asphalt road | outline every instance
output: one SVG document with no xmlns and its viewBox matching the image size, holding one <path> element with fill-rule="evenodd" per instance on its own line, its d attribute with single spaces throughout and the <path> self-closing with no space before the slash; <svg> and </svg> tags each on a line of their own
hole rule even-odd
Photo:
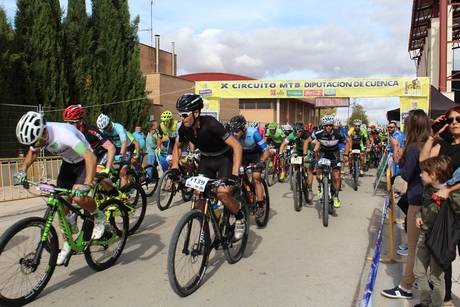
<svg viewBox="0 0 460 307">
<path fill-rule="evenodd" d="M 375 238 L 375 212 L 383 206 L 382 196 L 372 196 L 372 183 L 374 178 L 367 174 L 361 181 L 361 185 L 357 193 L 351 189 L 346 180 L 341 194 L 342 208 L 338 209 L 338 216 L 330 218 L 329 227 L 323 227 L 317 200 L 300 212 L 294 211 L 292 195 L 287 184 L 277 184 L 270 189 L 272 211 L 270 220 L 266 228 L 259 230 L 253 221 L 250 228 L 249 242 L 243 260 L 233 265 L 227 263 L 221 251 L 213 252 L 203 286 L 189 297 L 180 298 L 170 289 L 166 268 L 168 247 L 173 230 L 180 217 L 189 210 L 189 205 L 177 202 L 168 210 L 160 212 L 153 203 L 149 207 L 144 221 L 137 234 L 129 237 L 124 251 L 116 265 L 104 272 L 95 272 L 88 267 L 82 255 L 73 256 L 68 267 L 58 267 L 46 288 L 31 306 L 242 306 L 357 306 L 362 295 L 363 280 L 367 274 L 366 264 L 369 248 L 373 246 Z M 0 231 L 23 216 L 0 217 Z"/>
</svg>

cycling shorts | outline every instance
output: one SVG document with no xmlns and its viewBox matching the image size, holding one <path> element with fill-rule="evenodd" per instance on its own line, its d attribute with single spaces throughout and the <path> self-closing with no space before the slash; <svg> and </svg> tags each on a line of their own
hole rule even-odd
<svg viewBox="0 0 460 307">
<path fill-rule="evenodd" d="M 261 152 L 255 151 L 257 152 L 243 152 L 243 157 L 242 166 L 246 167 L 247 166 L 252 163 L 258 163 L 260 160 L 261 156 Z"/>
<path fill-rule="evenodd" d="M 72 189 L 75 184 L 83 184 L 86 176 L 85 169 L 85 162 L 84 160 L 74 164 L 72 164 L 65 161 L 62 161 L 56 184 L 58 188 Z"/>
<path fill-rule="evenodd" d="M 206 156 L 202 155 L 200 160 L 198 169 L 198 173 L 208 178 L 213 179 L 219 179 L 228 178 L 232 175 L 233 155 L 230 150 L 225 153 L 221 155 L 217 156 Z"/>
<path fill-rule="evenodd" d="M 329 159 L 331 162 L 331 168 L 334 169 L 339 169 L 341 168 L 341 164 L 340 155 L 339 151 L 329 152 L 325 152 L 321 151 L 320 154 L 320 159 L 323 158 Z"/>
</svg>

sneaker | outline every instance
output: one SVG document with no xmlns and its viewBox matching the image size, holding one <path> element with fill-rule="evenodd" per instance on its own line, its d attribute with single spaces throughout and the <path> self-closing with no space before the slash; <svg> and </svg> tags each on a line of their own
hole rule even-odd
<svg viewBox="0 0 460 307">
<path fill-rule="evenodd" d="M 265 212 L 265 208 L 264 203 L 260 204 L 257 204 L 257 207 L 254 214 L 256 218 L 261 218 L 263 217 Z"/>
<path fill-rule="evenodd" d="M 391 289 L 385 290 L 382 291 L 381 294 L 382 295 L 389 298 L 402 299 L 412 299 L 412 291 L 410 290 L 405 289 L 400 286 L 396 286 L 396 287 Z"/>
<path fill-rule="evenodd" d="M 63 246 L 59 253 L 57 258 L 56 265 L 61 266 L 64 264 L 70 254 L 71 251 L 70 246 L 67 242 L 68 241 L 65 241 Z"/>
<path fill-rule="evenodd" d="M 359 176 L 362 177 L 364 176 L 364 172 L 361 168 L 360 171 L 360 172 Z"/>
<path fill-rule="evenodd" d="M 234 226 L 234 239 L 236 240 L 240 240 L 243 236 L 245 232 L 246 224 L 246 222 L 244 218 L 242 219 L 236 220 Z"/>
<path fill-rule="evenodd" d="M 408 249 L 408 245 L 407 243 L 403 243 L 399 245 L 398 248 L 400 250 L 406 250 Z"/>
<path fill-rule="evenodd" d="M 284 180 L 286 176 L 284 172 L 282 172 L 279 176 L 279 180 L 282 181 Z"/>
<path fill-rule="evenodd" d="M 341 203 L 338 197 L 333 197 L 333 207 L 335 208 L 339 208 L 341 207 Z"/>
<path fill-rule="evenodd" d="M 321 189 L 319 186 L 317 189 L 317 197 L 320 198 L 322 197 Z"/>
<path fill-rule="evenodd" d="M 98 209 L 97 208 L 97 212 L 94 217 L 94 225 L 92 235 L 92 240 L 96 240 L 100 239 L 103 235 L 105 230 L 105 214 L 101 211 Z"/>
<path fill-rule="evenodd" d="M 408 249 L 402 250 L 400 249 L 399 251 L 398 249 L 396 253 L 401 256 L 408 256 Z"/>
</svg>

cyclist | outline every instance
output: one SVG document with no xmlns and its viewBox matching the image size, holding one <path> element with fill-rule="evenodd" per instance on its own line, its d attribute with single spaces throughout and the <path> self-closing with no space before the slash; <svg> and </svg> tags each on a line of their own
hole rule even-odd
<svg viewBox="0 0 460 307">
<path fill-rule="evenodd" d="M 314 151 L 315 155 L 319 158 L 325 158 L 331 161 L 332 174 L 334 190 L 333 201 L 333 206 L 338 209 L 341 205 L 339 198 L 339 192 L 341 188 L 341 166 L 339 148 L 339 143 L 347 141 L 346 140 L 345 136 L 336 129 L 334 129 L 334 117 L 329 115 L 323 117 L 321 121 L 323 129 L 316 132 L 315 135 L 316 141 Z M 316 172 L 318 184 L 321 182 L 321 171 L 318 167 Z M 348 153 L 349 146 L 346 146 L 344 154 L 347 155 Z M 318 186 L 318 194 L 321 195 L 321 185 Z"/>
<path fill-rule="evenodd" d="M 230 123 L 230 128 L 233 135 L 241 142 L 243 149 L 243 166 L 246 166 L 252 163 L 262 165 L 262 167 L 256 169 L 251 173 L 255 188 L 258 207 L 261 210 L 257 210 L 256 216 L 260 217 L 260 214 L 263 214 L 264 199 L 264 189 L 261 180 L 261 170 L 266 162 L 263 162 L 269 158 L 269 150 L 268 146 L 256 127 L 250 127 L 246 128 L 246 120 L 243 116 L 239 115 L 231 118 Z"/>
<path fill-rule="evenodd" d="M 272 122 L 267 125 L 266 133 L 265 131 L 265 136 L 266 142 L 276 150 L 276 153 L 279 153 L 279 150 L 281 145 L 285 138 L 285 135 L 282 129 L 278 127 L 278 125 L 274 122 Z M 285 163 L 284 159 L 281 159 L 280 162 L 280 166 L 283 171 L 285 168 Z M 283 181 L 285 175 L 281 174 L 280 175 L 280 181 Z"/>
<path fill-rule="evenodd" d="M 169 139 L 169 145 L 167 151 L 167 161 L 170 162 L 172 157 L 172 152 L 174 145 L 177 136 L 178 124 L 177 120 L 175 120 L 174 121 L 172 112 L 168 110 L 166 110 L 161 114 L 160 119 L 159 135 L 163 138 L 164 137 L 168 137 Z"/>
<path fill-rule="evenodd" d="M 376 153 L 377 156 L 379 156 L 382 150 L 382 141 L 380 136 L 380 132 L 377 129 L 375 124 L 373 123 L 372 122 L 369 126 L 369 139 L 371 148 L 373 146 L 374 146 Z"/>
<path fill-rule="evenodd" d="M 348 133 L 351 143 L 351 149 L 359 149 L 361 152 L 360 157 L 361 161 L 360 176 L 364 176 L 363 168 L 365 164 L 365 156 L 366 150 L 369 146 L 368 135 L 366 129 L 361 127 L 362 121 L 356 118 L 353 122 L 353 126 L 349 129 Z M 352 170 L 351 166 L 349 170 Z"/>
<path fill-rule="evenodd" d="M 311 134 L 307 131 L 305 131 L 302 123 L 296 123 L 293 128 L 293 132 L 288 135 L 285 139 L 280 148 L 280 152 L 284 153 L 287 145 L 294 145 L 295 150 L 294 152 L 296 155 L 304 157 L 305 169 L 307 173 L 307 181 L 309 197 L 310 201 L 312 198 L 312 191 L 313 173 L 313 169 L 314 163 L 312 163 L 312 158 L 313 153 L 312 142 Z M 283 168 L 283 172 L 285 171 Z"/>
<path fill-rule="evenodd" d="M 57 188 L 73 189 L 75 197 L 74 196 L 73 201 L 93 215 L 95 219 L 92 235 L 92 239 L 100 239 L 104 232 L 105 215 L 101 210 L 97 209 L 95 201 L 90 194 L 92 187 L 92 182 L 96 172 L 96 157 L 93 153 L 89 144 L 82 133 L 73 126 L 66 123 L 47 122 L 41 113 L 30 111 L 21 117 L 16 127 L 16 135 L 18 140 L 21 144 L 30 146 L 27 154 L 19 172 L 14 175 L 14 180 L 15 184 L 26 184 L 27 176 L 27 171 L 36 159 L 38 151 L 44 147 L 48 152 L 62 156 L 63 160 L 59 172 L 57 179 Z M 68 243 L 64 242 L 63 248 L 59 254 L 57 264 L 62 265 L 68 257 L 71 249 Z"/>
<path fill-rule="evenodd" d="M 116 155 L 119 155 L 124 162 L 130 162 L 132 154 L 135 148 L 133 144 L 127 134 L 126 130 L 123 125 L 111 121 L 110 117 L 102 113 L 98 117 L 96 122 L 98 127 L 104 134 L 108 136 L 116 148 Z M 124 186 L 128 182 L 127 173 L 127 167 L 125 164 L 120 171 L 120 187 Z"/>
<path fill-rule="evenodd" d="M 71 124 L 81 132 L 82 132 L 86 139 L 90 145 L 97 159 L 97 165 L 104 166 L 108 170 L 113 168 L 114 157 L 116 152 L 116 149 L 112 142 L 102 133 L 95 126 L 89 125 L 84 122 L 84 108 L 80 104 L 76 105 L 71 105 L 66 108 L 63 113 L 63 120 Z"/>
<path fill-rule="evenodd" d="M 217 198 L 236 216 L 234 237 L 238 240 L 244 235 L 246 221 L 237 201 L 231 195 L 231 186 L 239 183 L 239 170 L 242 159 L 242 147 L 240 143 L 224 129 L 223 125 L 212 116 L 200 115 L 203 105 L 203 101 L 200 95 L 192 94 L 184 94 L 177 101 L 176 108 L 180 115 L 182 124 L 178 132 L 178 140 L 174 143 L 172 163 L 172 173 L 173 179 L 177 178 L 179 174 L 178 166 L 181 155 L 181 150 L 182 144 L 190 142 L 200 151 L 201 155 L 198 172 L 209 178 L 215 178 L 226 179 L 227 186 L 219 186 Z"/>
</svg>

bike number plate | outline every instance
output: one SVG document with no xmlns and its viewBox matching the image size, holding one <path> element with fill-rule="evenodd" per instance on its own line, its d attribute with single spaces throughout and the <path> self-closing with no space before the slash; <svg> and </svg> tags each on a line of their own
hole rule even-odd
<svg viewBox="0 0 460 307">
<path fill-rule="evenodd" d="M 185 186 L 189 188 L 191 188 L 197 190 L 201 192 L 204 192 L 207 182 L 211 179 L 201 176 L 194 176 L 196 177 L 191 177 L 186 180 Z"/>
<path fill-rule="evenodd" d="M 321 166 L 329 166 L 331 165 L 331 161 L 330 160 L 325 158 L 321 158 L 318 162 L 318 165 Z"/>
<path fill-rule="evenodd" d="M 353 149 L 352 152 L 352 154 L 361 154 L 361 150 L 357 149 Z"/>
<path fill-rule="evenodd" d="M 300 157 L 291 157 L 291 164 L 302 164 L 303 159 L 300 155 Z"/>
</svg>

